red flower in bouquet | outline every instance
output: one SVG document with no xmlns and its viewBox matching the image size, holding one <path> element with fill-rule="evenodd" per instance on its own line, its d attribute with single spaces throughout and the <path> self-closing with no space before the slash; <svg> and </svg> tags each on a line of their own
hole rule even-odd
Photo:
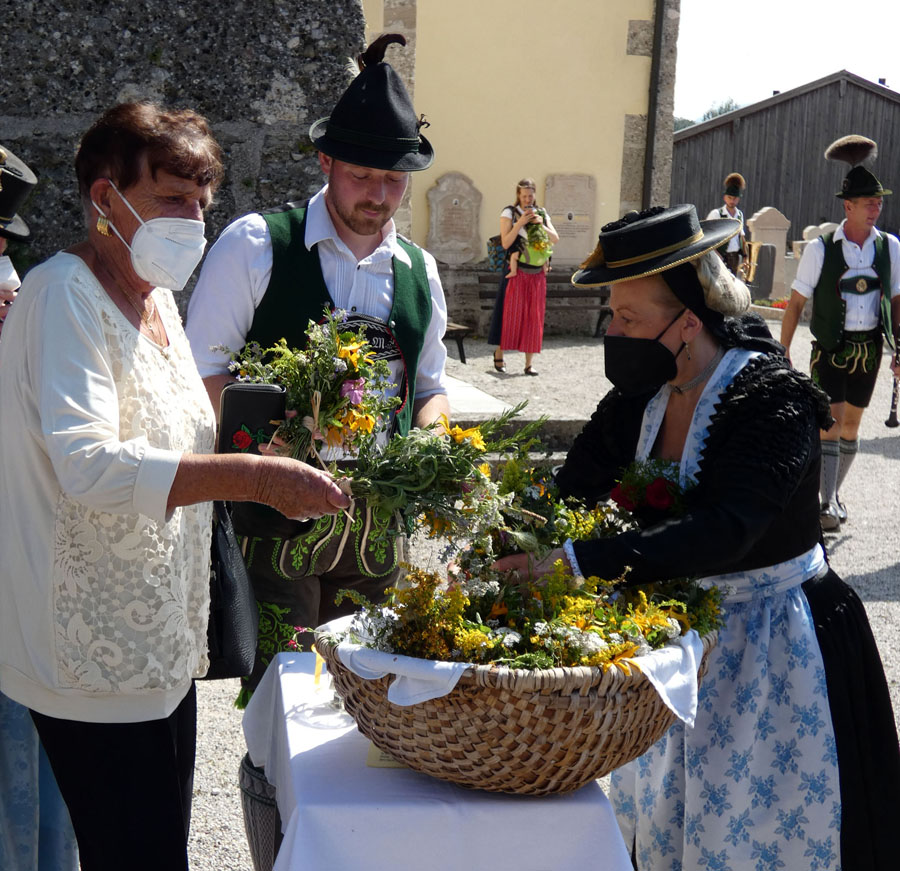
<svg viewBox="0 0 900 871">
<path fill-rule="evenodd" d="M 637 506 L 634 500 L 634 494 L 631 488 L 625 486 L 621 483 L 617 483 L 610 493 L 610 498 L 627 511 L 633 511 Z"/>
<path fill-rule="evenodd" d="M 686 511 L 685 500 L 686 489 L 679 482 L 679 463 L 667 460 L 652 459 L 635 461 L 623 470 L 621 478 L 609 496 L 623 510 L 631 513 L 638 522 L 644 525 L 658 522 L 666 516 L 680 516 Z"/>
<path fill-rule="evenodd" d="M 652 508 L 659 510 L 667 510 L 674 505 L 674 496 L 672 492 L 672 483 L 665 478 L 660 476 L 653 480 L 646 488 L 646 504 Z"/>
</svg>

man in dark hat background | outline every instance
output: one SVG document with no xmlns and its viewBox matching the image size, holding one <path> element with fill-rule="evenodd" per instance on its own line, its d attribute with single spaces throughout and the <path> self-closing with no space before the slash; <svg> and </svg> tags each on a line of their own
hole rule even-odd
<svg viewBox="0 0 900 871">
<path fill-rule="evenodd" d="M 208 254 L 188 309 L 187 332 L 198 367 L 217 410 L 222 389 L 229 381 L 228 356 L 210 346 L 239 349 L 252 340 L 266 347 L 284 337 L 290 347 L 304 347 L 308 320 L 320 321 L 325 304 L 347 311 L 350 321 L 366 324 L 366 336 L 388 362 L 403 403 L 395 418 L 395 430 L 403 434 L 412 426 L 426 426 L 450 411 L 444 383 L 446 306 L 436 264 L 430 254 L 397 235 L 392 218 L 406 191 L 409 172 L 427 169 L 433 161 L 433 148 L 419 130 L 422 123 L 398 74 L 382 59 L 389 43 L 406 44 L 402 36 L 388 33 L 374 41 L 359 58 L 360 70 L 328 117 L 314 123 L 309 133 L 328 183 L 308 201 L 244 216 L 228 226 Z M 272 654 L 285 647 L 296 626 L 314 627 L 356 608 L 348 599 L 338 609 L 333 601 L 339 589 L 352 586 L 376 602 L 398 575 L 403 540 L 385 554 L 368 549 L 363 537 L 372 519 L 367 514 L 347 541 L 341 532 L 346 518 L 338 517 L 339 528 L 330 530 L 327 545 L 314 521 L 299 523 L 260 509 L 253 520 L 236 511 L 235 526 L 251 539 L 247 564 L 263 614 L 256 670 L 244 688 L 254 688 Z M 311 566 L 309 555 L 321 545 L 325 548 Z M 356 518 L 369 510 L 357 500 Z"/>
<path fill-rule="evenodd" d="M 0 332 L 11 304 L 21 283 L 10 258 L 5 254 L 8 240 L 27 242 L 31 240 L 31 232 L 27 223 L 17 212 L 36 184 L 36 176 L 25 163 L 4 147 L 0 145 Z"/>
<path fill-rule="evenodd" d="M 834 531 L 847 519 L 847 511 L 839 496 L 840 488 L 857 453 L 861 418 L 872 396 L 882 356 L 883 337 L 893 349 L 900 316 L 900 243 L 895 236 L 876 230 L 884 196 L 891 194 L 862 162 L 874 158 L 878 150 L 875 141 L 855 134 L 834 141 L 825 152 L 826 159 L 846 162 L 851 166 L 837 195 L 843 202 L 845 218 L 835 231 L 813 240 L 805 247 L 782 323 L 781 342 L 788 351 L 806 301 L 812 297 L 811 331 L 814 338 L 811 359 L 811 377 L 828 394 L 835 423 L 829 430 L 822 432 L 821 519 L 823 530 Z"/>
<path fill-rule="evenodd" d="M 746 187 L 745 179 L 740 173 L 732 172 L 727 175 L 723 183 L 723 205 L 716 209 L 711 210 L 707 216 L 706 220 L 729 219 L 740 221 L 740 231 L 725 244 L 719 250 L 729 270 L 737 277 L 743 259 L 747 257 L 747 245 L 744 227 L 744 216 L 738 205 Z"/>
</svg>

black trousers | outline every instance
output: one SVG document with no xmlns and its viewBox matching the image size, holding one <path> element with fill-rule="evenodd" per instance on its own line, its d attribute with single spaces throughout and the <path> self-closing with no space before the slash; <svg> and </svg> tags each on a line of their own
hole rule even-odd
<svg viewBox="0 0 900 871">
<path fill-rule="evenodd" d="M 69 811 L 78 844 L 82 871 L 184 871 L 188 870 L 187 845 L 190 820 L 196 738 L 196 693 L 193 683 L 186 697 L 168 718 L 134 723 L 93 723 L 59 719 L 30 711 Z"/>
</svg>

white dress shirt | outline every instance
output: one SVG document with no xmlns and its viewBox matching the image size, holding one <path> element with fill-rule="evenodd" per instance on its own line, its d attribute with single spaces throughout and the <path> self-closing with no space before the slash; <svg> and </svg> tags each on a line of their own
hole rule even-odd
<svg viewBox="0 0 900 871">
<path fill-rule="evenodd" d="M 845 237 L 843 220 L 834 233 L 834 239 L 841 241 L 844 260 L 849 269 L 841 277 L 878 277 L 873 267 L 875 253 L 874 243 L 878 232 L 874 227 L 861 247 Z M 842 297 L 846 303 L 846 315 L 844 329 L 848 331 L 864 331 L 876 328 L 879 323 L 879 313 L 882 290 L 864 294 L 842 293 Z M 819 236 L 805 246 L 795 279 L 791 287 L 807 299 L 811 297 L 820 278 L 825 256 L 825 244 Z M 885 234 L 888 243 L 891 267 L 890 294 L 892 299 L 900 294 L 900 242 L 893 234 Z"/>
<path fill-rule="evenodd" d="M 269 284 L 273 261 L 272 245 L 267 224 L 260 213 L 251 213 L 236 220 L 225 229 L 208 254 L 189 304 L 186 330 L 201 377 L 227 373 L 229 356 L 223 352 L 210 350 L 211 346 L 223 345 L 237 352 L 243 347 L 257 308 Z M 373 253 L 359 261 L 337 234 L 325 202 L 326 185 L 309 201 L 304 240 L 308 250 L 317 243 L 320 263 L 326 285 L 336 307 L 388 321 L 393 303 L 393 256 L 410 265 L 409 257 L 399 244 L 392 219 L 383 229 L 383 240 Z M 444 370 L 447 353 L 442 341 L 447 321 L 446 305 L 436 263 L 431 255 L 423 251 L 432 300 L 432 314 L 418 363 L 415 391 L 416 400 L 445 392 Z M 402 382 L 403 366 L 400 360 L 390 362 L 392 379 L 398 386 Z M 302 292 L 302 281 L 298 281 L 298 292 Z"/>
<path fill-rule="evenodd" d="M 733 253 L 742 251 L 742 240 L 745 235 L 743 214 L 740 209 L 736 209 L 734 215 L 729 214 L 727 206 L 723 206 L 713 210 L 707 215 L 706 220 L 718 220 L 723 218 L 740 221 L 741 225 L 740 231 L 728 241 L 727 245 L 726 252 Z"/>
</svg>

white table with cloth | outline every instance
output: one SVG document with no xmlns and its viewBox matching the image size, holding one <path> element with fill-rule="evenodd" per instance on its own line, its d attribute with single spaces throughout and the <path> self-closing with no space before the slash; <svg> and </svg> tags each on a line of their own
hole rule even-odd
<svg viewBox="0 0 900 871">
<path fill-rule="evenodd" d="M 273 660 L 244 714 L 243 727 L 251 761 L 265 769 L 267 779 L 274 785 L 285 836 L 276 860 L 275 871 L 362 869 L 366 871 L 459 871 L 474 868 L 490 868 L 494 871 L 631 871 L 632 867 L 610 805 L 596 781 L 571 794 L 545 797 L 518 796 L 471 790 L 403 768 L 371 767 L 367 764 L 371 743 L 357 731 L 354 720 L 330 707 L 331 688 L 314 682 L 315 655 L 311 653 L 281 653 Z"/>
</svg>

